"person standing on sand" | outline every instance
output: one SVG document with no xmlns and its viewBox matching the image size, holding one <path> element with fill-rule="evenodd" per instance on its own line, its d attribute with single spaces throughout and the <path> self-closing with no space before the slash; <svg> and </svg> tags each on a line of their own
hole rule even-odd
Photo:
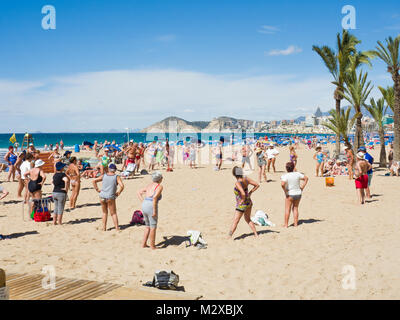
<svg viewBox="0 0 400 320">
<path fill-rule="evenodd" d="M 229 238 L 231 238 L 236 230 L 239 222 L 243 215 L 246 222 L 254 233 L 255 237 L 259 237 L 254 224 L 251 220 L 250 217 L 253 204 L 251 199 L 251 195 L 259 188 L 259 184 L 251 179 L 244 176 L 243 169 L 240 167 L 235 166 L 232 171 L 232 173 L 236 180 L 234 191 L 236 198 L 236 204 L 235 213 L 231 228 L 229 232 Z M 248 191 L 249 184 L 253 186 L 252 190 Z"/>
<path fill-rule="evenodd" d="M 266 169 L 266 165 L 265 154 L 262 148 L 258 148 L 257 147 L 256 152 L 257 163 L 259 167 L 259 183 L 260 185 L 262 181 L 262 177 L 264 177 L 265 181 L 266 182 L 267 182 Z"/>
<path fill-rule="evenodd" d="M 28 189 L 32 198 L 36 200 L 40 200 L 42 197 L 42 188 L 44 184 L 46 179 L 46 175 L 42 169 L 42 166 L 46 163 L 40 159 L 35 161 L 35 163 L 34 167 L 24 174 L 24 176 L 25 180 L 29 175 Z M 30 207 L 30 212 L 31 212 L 33 208 L 33 203 Z"/>
<path fill-rule="evenodd" d="M 77 163 L 77 158 L 75 157 L 71 157 L 70 162 L 70 163 L 66 172 L 67 177 L 70 179 L 70 183 L 72 192 L 71 194 L 70 201 L 70 209 L 75 209 L 77 200 L 80 190 L 80 185 L 81 181 L 80 180 L 81 176 Z"/>
<path fill-rule="evenodd" d="M 314 160 L 316 160 L 316 177 L 320 176 L 319 175 L 320 172 L 322 177 L 324 173 L 324 163 L 326 158 L 328 157 L 326 153 L 321 150 L 323 149 L 319 146 L 316 147 L 316 152 L 313 157 Z"/>
<path fill-rule="evenodd" d="M 356 188 L 359 202 L 360 204 L 364 204 L 365 202 L 365 191 L 368 187 L 368 176 L 367 172 L 372 169 L 372 165 L 367 161 L 366 161 L 364 157 L 364 153 L 360 151 L 360 152 L 357 153 L 357 161 L 355 167 L 355 179 L 356 177 L 355 184 Z"/>
<path fill-rule="evenodd" d="M 251 150 L 248 144 L 244 144 L 242 147 L 241 151 L 242 155 L 242 167 L 243 169 L 246 163 L 249 165 L 251 171 L 252 169 L 253 171 L 251 164 L 250 158 L 251 154 Z"/>
<path fill-rule="evenodd" d="M 20 183 L 17 196 L 20 198 L 22 197 L 22 192 L 25 187 L 24 204 L 28 203 L 29 198 L 28 185 L 28 180 L 25 176 L 26 173 L 30 171 L 32 167 L 32 163 L 33 155 L 30 153 L 26 153 L 25 159 L 20 166 Z"/>
<path fill-rule="evenodd" d="M 267 162 L 267 166 L 268 174 L 270 171 L 270 167 L 272 163 L 272 167 L 275 174 L 276 171 L 275 166 L 276 157 L 279 153 L 279 151 L 275 148 L 273 143 L 271 143 L 266 151 L 267 156 L 268 160 Z"/>
<path fill-rule="evenodd" d="M 156 232 L 158 221 L 158 202 L 162 199 L 162 195 L 163 187 L 161 184 L 163 177 L 160 172 L 154 172 L 152 175 L 152 182 L 144 188 L 139 190 L 137 193 L 138 198 L 142 201 L 142 211 L 145 222 L 146 227 L 142 243 L 142 247 L 145 248 L 149 247 L 147 244 L 148 239 L 150 238 L 150 248 L 154 250 L 156 248 L 155 244 Z M 143 198 L 144 193 L 147 197 Z"/>
<path fill-rule="evenodd" d="M 345 148 L 345 152 L 347 159 L 347 168 L 348 170 L 349 180 L 353 180 L 353 175 L 354 159 L 354 155 L 351 147 L 347 145 Z"/>
<path fill-rule="evenodd" d="M 14 152 L 14 148 L 13 146 L 9 146 L 8 151 L 4 157 L 4 160 L 7 161 L 9 167 L 9 171 L 7 179 L 8 182 L 10 182 L 11 177 L 14 183 L 15 180 L 15 165 L 17 161 L 18 157 L 17 156 Z"/>
<path fill-rule="evenodd" d="M 53 221 L 54 225 L 61 225 L 68 189 L 69 191 L 69 183 L 70 183 L 69 179 L 63 171 L 63 170 L 66 165 L 59 161 L 56 165 L 56 171 L 53 177 L 53 184 L 54 186 L 52 195 L 54 202 Z"/>
<path fill-rule="evenodd" d="M 297 162 L 298 158 L 298 156 L 295 150 L 295 147 L 291 146 L 290 146 L 289 151 L 290 149 L 290 162 L 293 162 L 294 164 L 294 171 L 296 171 Z"/>
<path fill-rule="evenodd" d="M 359 153 L 360 151 L 364 153 L 364 159 L 370 163 L 371 165 L 371 169 L 367 171 L 368 177 L 368 186 L 366 190 L 366 197 L 367 199 L 371 199 L 372 198 L 371 196 L 370 187 L 373 176 L 373 171 L 372 166 L 374 162 L 374 158 L 368 153 L 365 147 L 366 146 L 361 146 L 358 150 Z"/>
<path fill-rule="evenodd" d="M 116 174 L 117 168 L 115 164 L 111 163 L 108 167 L 108 172 L 104 174 L 93 180 L 93 185 L 95 189 L 99 194 L 103 215 L 102 218 L 102 230 L 106 231 L 107 224 L 108 212 L 110 212 L 116 231 L 120 231 L 118 223 L 118 219 L 116 205 L 116 198 L 121 194 L 124 189 L 124 185 L 120 176 Z M 99 190 L 97 183 L 102 181 L 102 188 L 103 189 Z M 119 185 L 120 189 L 121 190 L 117 191 L 117 186 Z"/>
<path fill-rule="evenodd" d="M 288 162 L 286 165 L 287 174 L 282 175 L 281 180 L 281 186 L 285 194 L 285 212 L 284 223 L 283 227 L 288 228 L 288 224 L 291 211 L 293 212 L 294 222 L 294 226 L 297 227 L 299 214 L 298 209 L 300 201 L 302 196 L 302 192 L 304 189 L 308 181 L 308 177 L 303 174 L 299 172 L 294 172 L 295 167 L 293 162 Z M 300 181 L 305 181 L 301 186 Z"/>
<path fill-rule="evenodd" d="M 219 170 L 221 170 L 223 156 L 222 145 L 223 145 L 221 141 L 219 141 L 217 146 L 216 149 L 216 168 Z"/>
</svg>

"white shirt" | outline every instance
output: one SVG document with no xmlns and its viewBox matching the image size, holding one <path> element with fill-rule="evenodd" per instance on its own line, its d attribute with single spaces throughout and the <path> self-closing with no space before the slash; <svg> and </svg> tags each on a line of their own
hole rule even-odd
<svg viewBox="0 0 400 320">
<path fill-rule="evenodd" d="M 266 151 L 267 157 L 268 159 L 272 159 L 276 157 L 275 156 L 279 154 L 278 150 L 274 149 L 276 148 L 270 149 L 268 148 Z"/>
<path fill-rule="evenodd" d="M 291 196 L 300 195 L 302 194 L 302 190 L 300 188 L 300 179 L 304 179 L 304 175 L 299 172 L 292 172 L 282 175 L 281 180 L 281 181 L 286 182 L 286 190 L 288 191 L 288 195 Z"/>
<path fill-rule="evenodd" d="M 20 168 L 21 176 L 22 179 L 26 179 L 25 174 L 26 173 L 31 170 L 31 162 L 29 161 L 25 161 L 21 164 Z"/>
</svg>

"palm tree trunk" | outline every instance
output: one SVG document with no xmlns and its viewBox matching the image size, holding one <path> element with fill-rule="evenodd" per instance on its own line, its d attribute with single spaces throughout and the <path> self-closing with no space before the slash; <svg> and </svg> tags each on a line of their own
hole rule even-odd
<svg viewBox="0 0 400 320">
<path fill-rule="evenodd" d="M 340 135 L 336 135 L 336 139 L 335 150 L 336 159 L 338 159 L 340 154 Z M 336 103 L 336 112 L 339 116 L 340 114 L 340 110 L 341 100 L 339 99 L 335 99 Z"/>
<path fill-rule="evenodd" d="M 394 92 L 395 96 L 394 107 L 394 151 L 393 155 L 394 157 L 394 161 L 400 161 L 400 75 L 398 74 L 393 76 L 394 84 Z"/>
<path fill-rule="evenodd" d="M 384 131 L 383 126 L 379 128 L 379 135 L 381 148 L 380 152 L 380 156 L 379 167 L 386 168 L 387 164 L 386 159 L 386 153 L 385 146 Z"/>
<path fill-rule="evenodd" d="M 362 114 L 358 116 L 356 122 L 355 134 L 354 141 L 354 149 L 355 155 L 357 152 L 359 147 L 364 145 L 363 133 L 362 126 Z"/>
</svg>

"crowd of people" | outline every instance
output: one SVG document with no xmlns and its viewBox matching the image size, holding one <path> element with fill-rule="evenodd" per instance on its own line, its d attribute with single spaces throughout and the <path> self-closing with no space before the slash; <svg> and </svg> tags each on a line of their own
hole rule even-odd
<svg viewBox="0 0 400 320">
<path fill-rule="evenodd" d="M 119 231 L 116 200 L 125 188 L 123 180 L 135 175 L 152 173 L 152 182 L 138 191 L 137 194 L 142 203 L 142 213 L 146 227 L 141 247 L 156 248 L 155 242 L 158 217 L 158 203 L 162 197 L 163 186 L 162 185 L 163 177 L 159 170 L 173 171 L 175 159 L 180 155 L 176 153 L 181 151 L 182 163 L 192 169 L 197 169 L 198 152 L 206 145 L 200 141 L 185 142 L 179 147 L 174 143 L 166 142 L 136 143 L 132 140 L 120 146 L 114 142 L 106 142 L 83 146 L 87 150 L 94 151 L 96 163 L 73 156 L 71 150 L 64 151 L 63 141 L 43 148 L 51 154 L 47 157 L 54 167 L 52 199 L 54 201 L 53 220 L 54 225 L 61 225 L 67 200 L 69 200 L 69 211 L 75 210 L 80 191 L 82 178 L 92 179 L 93 187 L 99 194 L 99 200 L 102 210 L 102 230 L 107 230 L 107 219 L 110 214 L 116 230 Z M 289 215 L 293 212 L 294 226 L 298 226 L 299 206 L 303 191 L 308 182 L 308 177 L 297 171 L 298 157 L 296 150 L 301 143 L 311 150 L 316 149 L 313 158 L 316 162 L 315 176 L 331 176 L 348 175 L 350 180 L 354 178 L 359 203 L 364 204 L 366 199 L 371 199 L 370 187 L 373 175 L 372 165 L 374 160 L 365 147 L 360 147 L 355 156 L 350 146 L 346 146 L 344 157 L 330 158 L 329 151 L 324 149 L 315 139 L 301 139 L 295 137 L 289 145 L 289 159 L 285 166 L 287 173 L 281 176 L 281 187 L 285 194 L 284 227 L 289 227 Z M 236 180 L 234 190 L 236 201 L 235 213 L 228 237 L 233 235 L 242 216 L 256 237 L 257 233 L 254 223 L 250 219 L 253 203 L 250 197 L 259 187 L 262 182 L 267 182 L 267 172 L 276 173 L 276 159 L 280 153 L 275 142 L 260 139 L 251 141 L 246 140 L 239 148 L 242 159 L 237 158 L 238 148 L 233 148 L 231 161 L 241 162 L 241 166 L 234 166 L 232 173 Z M 8 164 L 7 181 L 18 181 L 17 196 L 29 205 L 29 212 L 35 209 L 33 203 L 42 199 L 42 189 L 47 177 L 43 169 L 44 162 L 40 157 L 40 151 L 32 144 L 18 154 L 11 145 L 4 158 Z M 219 172 L 223 163 L 224 141 L 219 141 L 211 150 L 215 158 L 215 170 Z M 399 175 L 399 163 L 393 161 L 392 147 L 389 156 L 389 168 L 392 175 Z M 253 164 L 258 168 L 258 182 L 245 175 L 246 164 L 249 170 L 253 170 Z M 0 185 L 0 201 L 10 193 Z M 120 170 L 121 174 L 118 174 L 117 165 L 121 165 Z"/>
</svg>

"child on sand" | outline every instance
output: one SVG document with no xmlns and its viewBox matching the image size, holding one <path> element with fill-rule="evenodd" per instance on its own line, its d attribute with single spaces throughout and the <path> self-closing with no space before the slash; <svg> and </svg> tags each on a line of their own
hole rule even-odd
<svg viewBox="0 0 400 320">
<path fill-rule="evenodd" d="M 229 238 L 231 238 L 236 229 L 239 222 L 243 215 L 245 220 L 249 225 L 255 236 L 258 237 L 258 235 L 254 224 L 250 218 L 252 206 L 253 204 L 251 198 L 252 193 L 259 188 L 259 184 L 251 179 L 244 176 L 243 169 L 239 167 L 235 166 L 232 172 L 236 179 L 234 191 L 236 198 L 236 206 L 234 219 L 231 228 L 229 232 Z M 248 191 L 249 184 L 253 186 L 252 190 Z"/>
<path fill-rule="evenodd" d="M 290 162 L 293 162 L 294 164 L 294 171 L 296 171 L 296 168 L 298 156 L 296 153 L 295 148 L 294 146 L 290 146 L 289 151 L 290 149 Z"/>
</svg>

